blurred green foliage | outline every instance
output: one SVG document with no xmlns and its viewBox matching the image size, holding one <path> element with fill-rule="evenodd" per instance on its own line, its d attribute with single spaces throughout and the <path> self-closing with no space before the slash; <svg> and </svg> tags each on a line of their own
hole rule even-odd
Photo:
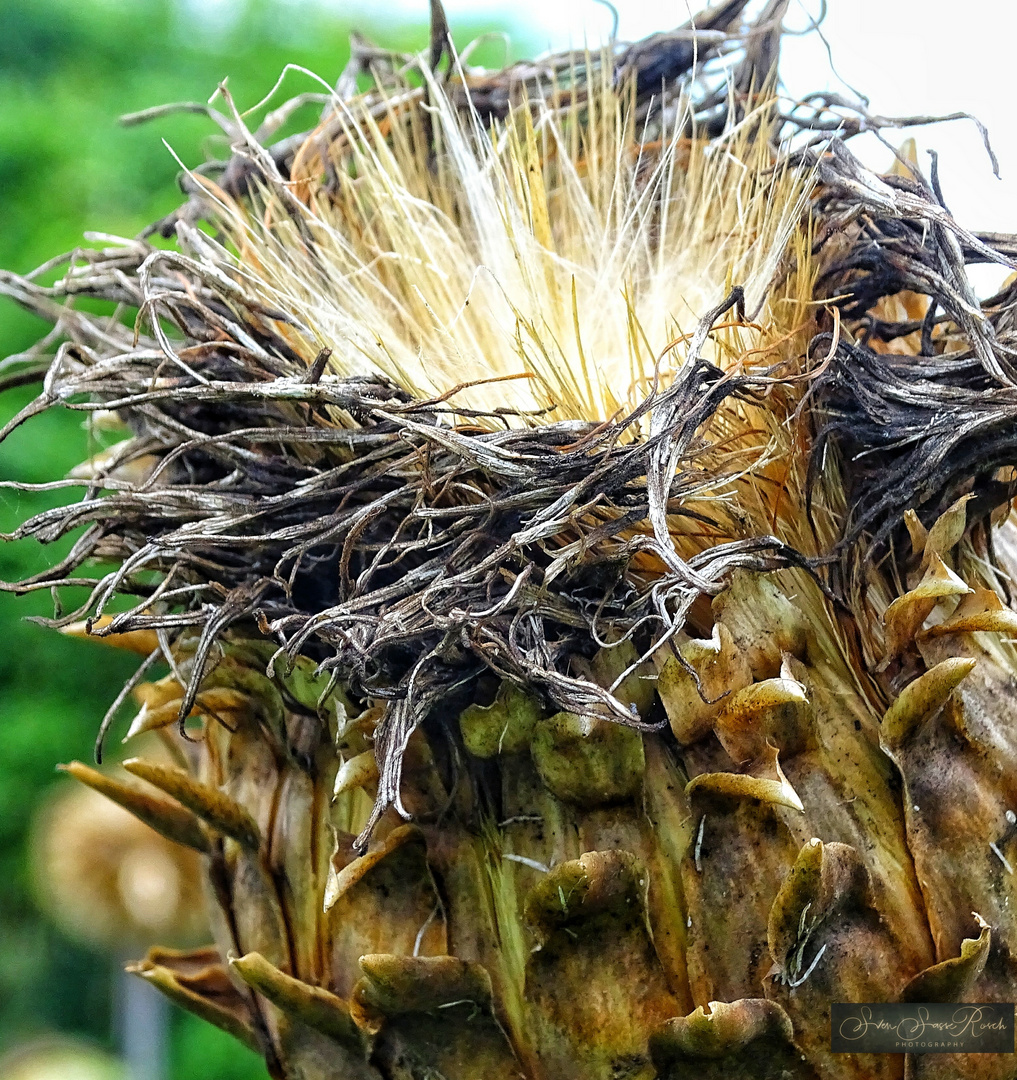
<svg viewBox="0 0 1017 1080">
<path fill-rule="evenodd" d="M 130 237 L 181 201 L 175 178 L 178 168 L 163 139 L 189 164 L 198 164 L 216 131 L 202 115 L 171 116 L 136 128 L 117 125 L 118 115 L 173 100 L 206 100 L 225 75 L 241 109 L 253 104 L 267 92 L 286 63 L 294 60 L 334 82 L 347 58 L 348 28 L 322 7 L 262 0 L 209 3 L 162 0 L 3 0 L 0 4 L 0 266 L 22 273 L 79 244 L 88 229 Z M 52 613 L 50 595 L 0 593 L 0 962 L 0 1048 L 32 1035 L 56 1031 L 73 1032 L 114 1048 L 112 1005 L 117 962 L 68 941 L 33 905 L 26 835 L 32 813 L 54 778 L 55 762 L 90 758 L 97 723 L 136 661 L 96 645 L 76 642 L 25 621 L 25 616 Z M 81 413 L 54 411 L 32 421 L 0 447 L 0 478 L 44 482 L 61 476 L 90 452 Z M 184 1014 L 175 1015 L 172 1042 L 172 1080 L 242 1080 L 266 1075 L 259 1061 L 227 1037 Z M 49 328 L 6 301 L 0 301 L 0 358 L 27 349 Z M 33 542 L 0 545 L 0 578 L 10 582 L 37 571 L 67 548 L 66 542 L 43 550 Z M 0 529 L 9 530 L 30 513 L 58 503 L 67 493 L 30 494 L 0 490 Z M 389 47 L 420 48 L 426 40 L 424 0 L 416 27 L 360 27 Z M 7 393 L 0 403 L 0 417 L 4 422 L 34 394 L 28 388 Z M 290 73 L 282 93 L 316 88 L 305 75 Z M 494 45 L 488 62 L 503 59 Z"/>
</svg>

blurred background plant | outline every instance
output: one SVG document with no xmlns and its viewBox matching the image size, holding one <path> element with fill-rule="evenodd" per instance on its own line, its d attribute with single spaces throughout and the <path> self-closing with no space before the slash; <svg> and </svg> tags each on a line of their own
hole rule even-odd
<svg viewBox="0 0 1017 1080">
<path fill-rule="evenodd" d="M 299 4 L 277 0 L 234 0 L 229 4 L 190 0 L 4 0 L 0 5 L 0 267 L 23 273 L 79 244 L 88 229 L 130 237 L 168 212 L 182 199 L 175 180 L 179 168 L 162 139 L 190 166 L 201 161 L 216 130 L 203 116 L 176 115 L 134 128 L 118 125 L 117 116 L 166 102 L 206 100 L 225 75 L 241 109 L 261 100 L 287 62 L 296 61 L 334 83 L 346 61 L 351 24 L 390 47 L 416 49 L 426 44 L 427 5 L 421 0 L 414 20 L 341 16 L 341 5 Z M 120 972 L 125 948 L 143 956 L 144 947 L 124 939 L 120 950 L 102 947 L 103 934 L 88 933 L 88 896 L 81 894 L 78 919 L 43 914 L 32 878 L 29 835 L 31 818 L 64 782 L 55 778 L 55 762 L 91 758 L 97 724 L 137 659 L 93 644 L 69 639 L 26 621 L 25 616 L 52 613 L 48 594 L 17 597 L 0 592 L 0 961 L 0 1074 L 41 1080 L 123 1076 L 108 1054 L 119 1052 Z M 81 414 L 52 412 L 0 446 L 0 479 L 41 482 L 64 474 L 90 452 Z M 170 1080 L 245 1080 L 266 1075 L 259 1059 L 217 1030 L 174 1010 L 168 1050 Z M 0 357 L 28 349 L 48 328 L 6 301 L 0 305 Z M 0 579 L 18 580 L 47 564 L 55 552 L 30 544 L 0 546 Z M 9 530 L 30 511 L 68 500 L 66 491 L 30 496 L 0 491 L 0 530 Z M 0 401 L 3 422 L 34 395 L 33 387 L 6 393 Z M 456 36 L 464 43 L 485 27 L 458 21 Z M 283 91 L 320 88 L 293 72 Z M 496 44 L 488 62 L 501 63 L 505 47 Z M 72 835 L 61 843 L 89 843 Z"/>
</svg>

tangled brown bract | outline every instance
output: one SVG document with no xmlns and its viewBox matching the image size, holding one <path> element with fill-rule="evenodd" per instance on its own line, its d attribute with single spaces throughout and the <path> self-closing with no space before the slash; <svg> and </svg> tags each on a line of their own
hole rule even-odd
<svg viewBox="0 0 1017 1080">
<path fill-rule="evenodd" d="M 380 775 L 374 818 L 400 800 L 400 767 L 410 733 L 458 687 L 488 671 L 540 690 L 560 709 L 646 726 L 581 669 L 593 648 L 632 639 L 643 659 L 677 636 L 702 596 L 719 594 L 734 569 L 806 568 L 848 612 L 870 602 L 883 573 L 859 555 L 884 552 L 909 508 L 931 522 L 961 493 L 977 496 L 967 513 L 971 535 L 1013 494 L 1005 467 L 1014 464 L 1013 287 L 979 306 L 964 271 L 968 260 L 1010 263 L 1014 241 L 965 232 L 921 173 L 877 178 L 835 138 L 888 123 L 823 99 L 784 113 L 768 88 L 784 4 L 770 4 L 755 27 L 738 28 L 743 3 L 730 3 L 676 33 L 598 55 L 572 54 L 495 74 L 466 71 L 453 55 L 441 76 L 448 31 L 438 10 L 429 63 L 360 47 L 334 94 L 301 96 L 252 135 L 237 112 L 214 115 L 235 142 L 233 159 L 186 175 L 189 203 L 158 228 L 177 237 L 179 250 L 156 249 L 145 237 L 75 252 L 55 286 L 4 273 L 0 289 L 56 325 L 36 354 L 9 360 L 8 385 L 43 376 L 43 392 L 2 434 L 55 404 L 122 421 L 133 434 L 65 485 L 84 489 L 78 502 L 33 516 L 12 535 L 50 541 L 79 531 L 70 553 L 54 567 L 9 589 L 90 587 L 88 600 L 53 624 L 99 616 L 116 596 L 133 599 L 97 632 L 158 631 L 160 646 L 142 668 L 189 653 L 182 724 L 230 628 L 256 625 L 289 655 L 308 654 L 360 696 L 387 703 L 374 740 Z M 309 101 L 326 106 L 321 123 L 299 138 L 263 146 L 280 118 Z M 77 296 L 108 301 L 114 317 L 76 310 Z M 360 70 L 377 80 L 367 95 L 352 93 Z M 812 444 L 809 475 L 798 466 L 801 441 Z M 117 568 L 96 578 L 84 568 L 107 560 Z"/>
</svg>

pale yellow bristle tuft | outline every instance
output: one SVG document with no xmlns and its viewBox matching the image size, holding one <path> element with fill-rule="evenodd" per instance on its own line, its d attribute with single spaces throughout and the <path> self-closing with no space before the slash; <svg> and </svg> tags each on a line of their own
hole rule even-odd
<svg viewBox="0 0 1017 1080">
<path fill-rule="evenodd" d="M 433 398 L 466 383 L 485 381 L 455 394 L 456 407 L 540 413 L 541 421 L 604 420 L 625 414 L 647 396 L 657 369 L 665 386 L 685 360 L 690 330 L 733 284 L 744 286 L 749 313 L 760 306 L 755 325 L 709 339 L 703 355 L 726 368 L 794 326 L 794 312 L 775 309 L 767 290 L 800 225 L 811 178 L 784 165 L 775 169 L 766 134 L 773 101 L 765 100 L 731 131 L 710 141 L 689 136 L 689 115 L 679 107 L 657 138 L 644 142 L 629 96 L 605 83 L 591 91 L 582 123 L 575 107 L 555 110 L 551 99 L 533 111 L 522 108 L 487 132 L 451 104 L 440 85 L 429 82 L 431 136 L 421 134 L 419 110 L 408 121 L 395 100 L 379 119 L 346 111 L 342 135 L 327 145 L 311 136 L 294 162 L 291 189 L 299 198 L 284 205 L 277 191 L 264 191 L 256 212 L 226 200 L 223 221 L 242 256 L 244 286 L 295 319 L 285 330 L 297 352 L 311 360 L 321 347 L 331 347 L 330 370 L 339 376 L 383 374 L 418 397 Z M 323 176 L 336 171 L 342 180 L 326 192 Z"/>
</svg>

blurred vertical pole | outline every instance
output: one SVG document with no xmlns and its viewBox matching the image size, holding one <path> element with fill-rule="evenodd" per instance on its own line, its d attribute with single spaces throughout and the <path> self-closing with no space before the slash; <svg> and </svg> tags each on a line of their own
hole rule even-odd
<svg viewBox="0 0 1017 1080">
<path fill-rule="evenodd" d="M 122 1056 L 127 1066 L 126 1080 L 168 1080 L 169 1003 L 162 994 L 139 977 L 128 974 L 121 969 L 118 978 L 117 1034 Z"/>
</svg>

